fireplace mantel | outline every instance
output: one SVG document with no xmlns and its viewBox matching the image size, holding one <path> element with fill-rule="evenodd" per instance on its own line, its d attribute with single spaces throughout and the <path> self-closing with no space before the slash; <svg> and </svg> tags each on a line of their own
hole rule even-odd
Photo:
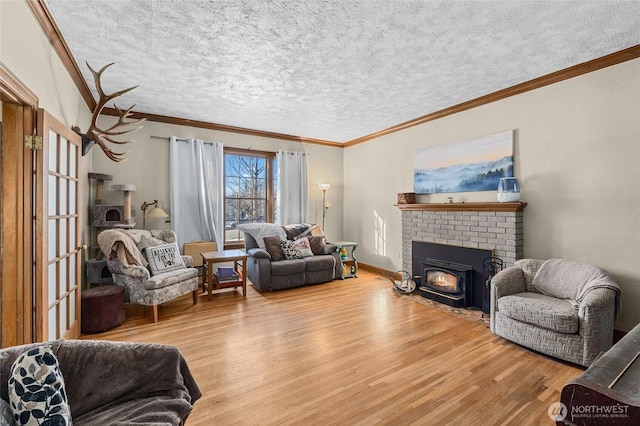
<svg viewBox="0 0 640 426">
<path fill-rule="evenodd" d="M 463 211 L 486 212 L 522 212 L 527 205 L 527 202 L 463 202 L 461 203 L 431 203 L 409 204 L 395 204 L 400 210 L 409 211 Z"/>
</svg>

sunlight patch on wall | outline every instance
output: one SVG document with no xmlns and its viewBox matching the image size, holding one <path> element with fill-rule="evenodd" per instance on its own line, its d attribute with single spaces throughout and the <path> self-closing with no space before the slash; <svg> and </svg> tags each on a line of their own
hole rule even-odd
<svg viewBox="0 0 640 426">
<path fill-rule="evenodd" d="M 374 210 L 374 250 L 375 254 L 382 256 L 386 256 L 387 250 L 387 225 L 379 214 Z"/>
</svg>

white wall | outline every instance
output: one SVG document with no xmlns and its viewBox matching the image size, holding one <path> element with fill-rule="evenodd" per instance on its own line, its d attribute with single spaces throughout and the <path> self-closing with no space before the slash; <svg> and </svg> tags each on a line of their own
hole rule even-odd
<svg viewBox="0 0 640 426">
<path fill-rule="evenodd" d="M 0 0 L 0 60 L 9 71 L 13 74 L 29 89 L 38 97 L 39 107 L 46 110 L 59 120 L 70 127 L 77 125 L 82 129 L 86 129 L 90 121 L 91 114 L 82 97 L 59 57 L 50 44 L 46 35 L 24 1 L 10 1 Z M 84 172 L 91 169 L 91 158 L 83 157 L 81 165 Z M 81 176 L 85 199 L 87 195 L 88 181 L 85 172 Z"/>
<path fill-rule="evenodd" d="M 345 149 L 344 160 L 345 202 L 344 237 L 360 243 L 357 253 L 360 261 L 393 271 L 401 269 L 401 214 L 394 205 L 398 192 L 413 192 L 413 155 L 419 149 L 516 128 L 515 173 L 521 183 L 522 199 L 529 203 L 524 211 L 525 257 L 542 258 L 565 258 L 591 263 L 607 270 L 615 276 L 623 291 L 622 317 L 616 327 L 627 331 L 640 321 L 640 216 L 640 59 L 631 61 L 427 123 Z M 496 191 L 420 196 L 418 202 L 441 202 L 453 194 L 455 201 L 495 201 Z"/>
<path fill-rule="evenodd" d="M 333 203 L 327 214 L 325 222 L 326 233 L 329 239 L 341 238 L 342 232 L 342 197 L 343 189 L 342 174 L 343 166 L 342 161 L 343 149 L 334 147 L 224 132 L 148 121 L 143 123 L 143 128 L 127 136 L 136 142 L 118 146 L 114 150 L 129 151 L 126 162 L 116 163 L 109 160 L 98 146 L 94 146 L 90 154 L 93 158 L 93 172 L 113 175 L 113 183 L 126 183 L 136 185 L 136 191 L 133 195 L 133 204 L 136 208 L 136 228 L 142 228 L 142 222 L 140 206 L 143 202 L 158 199 L 161 206 L 170 214 L 169 187 L 169 136 L 187 138 L 191 137 L 209 141 L 221 142 L 224 146 L 274 152 L 281 149 L 309 153 L 309 176 L 310 216 L 308 220 L 313 223 L 322 223 L 322 193 L 318 186 L 319 183 L 332 183 L 331 189 L 327 193 L 327 199 Z M 105 191 L 104 203 L 122 205 L 122 192 Z M 109 125 L 115 122 L 115 117 L 106 117 L 100 122 Z M 156 135 L 163 138 L 151 138 Z"/>
<path fill-rule="evenodd" d="M 90 113 L 86 105 L 74 83 L 37 21 L 24 1 L 4 1 L 0 2 L 0 61 L 25 85 L 36 94 L 39 100 L 39 107 L 45 109 L 58 119 L 69 126 L 78 125 L 84 129 L 90 121 Z"/>
</svg>

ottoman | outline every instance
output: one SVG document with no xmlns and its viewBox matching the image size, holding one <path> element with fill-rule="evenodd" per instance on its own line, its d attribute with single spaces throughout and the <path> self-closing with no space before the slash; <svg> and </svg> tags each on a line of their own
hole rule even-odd
<svg viewBox="0 0 640 426">
<path fill-rule="evenodd" d="M 108 285 L 98 287 L 90 288 L 81 292 L 81 333 L 90 333 L 101 332 L 122 324 L 125 318 L 125 288 L 117 285 Z"/>
</svg>

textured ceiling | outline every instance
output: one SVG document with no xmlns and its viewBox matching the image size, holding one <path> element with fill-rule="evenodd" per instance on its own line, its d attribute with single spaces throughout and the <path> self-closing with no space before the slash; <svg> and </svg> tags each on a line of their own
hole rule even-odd
<svg viewBox="0 0 640 426">
<path fill-rule="evenodd" d="M 90 88 L 95 92 L 86 61 L 96 69 L 108 63 L 116 62 L 103 76 L 103 87 L 109 92 L 135 85 L 141 86 L 116 102 L 120 108 L 135 104 L 136 111 L 338 142 L 349 141 L 499 90 L 636 45 L 640 44 L 640 1 L 461 1 L 223 0 L 218 1 L 134 0 L 45 0 Z"/>
</svg>

